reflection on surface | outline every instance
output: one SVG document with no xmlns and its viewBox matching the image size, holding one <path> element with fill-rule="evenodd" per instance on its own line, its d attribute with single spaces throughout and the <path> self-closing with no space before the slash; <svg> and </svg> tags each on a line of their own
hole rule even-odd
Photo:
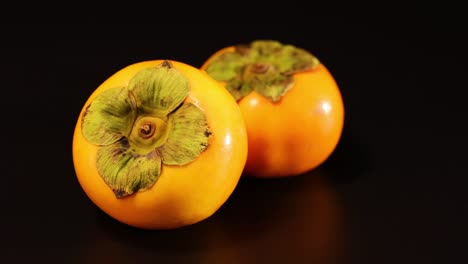
<svg viewBox="0 0 468 264">
<path fill-rule="evenodd" d="M 226 204 L 211 217 L 193 226 L 172 230 L 158 230 L 152 231 L 135 229 L 118 223 L 98 210 L 96 224 L 90 232 L 87 238 L 85 250 L 82 254 L 82 260 L 86 263 L 106 262 L 115 263 L 136 263 L 143 261 L 198 263 L 259 263 L 285 261 L 292 263 L 335 263 L 336 258 L 340 256 L 340 250 L 342 238 L 340 202 L 332 186 L 324 180 L 328 177 L 315 171 L 301 176 L 279 179 L 258 179 L 243 177 L 235 191 Z"/>
<path fill-rule="evenodd" d="M 225 138 L 224 139 L 224 144 L 228 146 L 232 145 L 231 144 L 232 138 L 231 139 L 231 134 L 227 134 Z"/>
<path fill-rule="evenodd" d="M 323 112 L 325 115 L 329 114 L 332 108 L 331 104 L 327 101 L 325 101 L 321 103 L 321 108 Z"/>
<path fill-rule="evenodd" d="M 298 177 L 286 179 L 262 180 L 250 179 L 245 181 L 223 212 L 219 215 L 220 221 L 213 223 L 214 228 L 208 235 L 206 242 L 211 245 L 204 256 L 202 263 L 220 263 L 220 259 L 225 263 L 275 263 L 279 262 L 300 263 L 336 263 L 340 257 L 342 239 L 341 212 L 339 200 L 331 185 L 327 183 L 322 176 L 315 172 Z"/>
</svg>

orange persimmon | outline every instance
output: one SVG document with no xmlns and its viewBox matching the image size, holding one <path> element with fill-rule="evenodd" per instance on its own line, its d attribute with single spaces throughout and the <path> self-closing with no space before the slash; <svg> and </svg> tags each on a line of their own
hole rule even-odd
<svg viewBox="0 0 468 264">
<path fill-rule="evenodd" d="M 77 119 L 72 143 L 73 162 L 79 184 L 94 204 L 116 220 L 134 227 L 149 229 L 171 229 L 193 224 L 203 220 L 215 213 L 234 191 L 243 170 L 247 156 L 247 139 L 246 130 L 239 107 L 228 92 L 216 82 L 199 69 L 181 62 L 169 60 L 151 60 L 132 64 L 118 71 L 102 83 L 87 99 Z"/>
<path fill-rule="evenodd" d="M 341 137 L 344 120 L 344 106 L 341 93 L 335 79 L 326 66 L 307 50 L 290 45 L 285 45 L 275 40 L 257 40 L 245 45 L 234 45 L 222 48 L 214 52 L 200 67 L 228 90 L 238 102 L 247 128 L 248 142 L 248 155 L 245 170 L 246 175 L 261 177 L 280 177 L 297 175 L 317 167 L 329 157 L 336 147 Z"/>
</svg>

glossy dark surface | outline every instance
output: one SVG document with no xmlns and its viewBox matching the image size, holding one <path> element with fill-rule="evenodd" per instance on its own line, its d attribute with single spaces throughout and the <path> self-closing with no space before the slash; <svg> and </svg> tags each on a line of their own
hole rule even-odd
<svg viewBox="0 0 468 264">
<path fill-rule="evenodd" d="M 3 157 L 2 166 L 1 257 L 3 263 L 26 263 L 47 261 L 54 263 L 380 263 L 466 263 L 468 213 L 466 151 L 466 104 L 461 92 L 466 90 L 466 32 L 458 18 L 450 15 L 448 20 L 428 15 L 414 16 L 408 14 L 393 22 L 389 17 L 324 17 L 321 25 L 259 25 L 241 32 L 240 25 L 226 25 L 226 32 L 211 33 L 209 25 L 172 25 L 161 29 L 157 35 L 141 34 L 128 35 L 131 25 L 1 25 L 6 41 L 2 42 L 2 114 Z M 340 144 L 329 160 L 318 169 L 294 178 L 263 180 L 243 177 L 233 195 L 215 215 L 196 225 L 175 230 L 145 231 L 124 226 L 99 211 L 86 197 L 75 178 L 71 153 L 71 140 L 75 122 L 82 105 L 91 92 L 112 73 L 132 63 L 149 59 L 170 58 L 198 66 L 213 52 L 222 47 L 259 38 L 276 39 L 308 49 L 325 62 L 340 86 L 345 104 L 345 126 Z M 170 30 L 184 30 L 184 40 Z"/>
</svg>

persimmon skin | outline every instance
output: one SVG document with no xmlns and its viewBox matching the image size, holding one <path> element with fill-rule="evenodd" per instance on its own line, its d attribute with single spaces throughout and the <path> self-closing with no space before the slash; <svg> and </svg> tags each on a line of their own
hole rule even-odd
<svg viewBox="0 0 468 264">
<path fill-rule="evenodd" d="M 243 171 L 247 156 L 247 139 L 246 130 L 239 107 L 227 91 L 203 72 L 196 68 L 181 62 L 171 60 L 172 65 L 188 78 L 190 85 L 190 90 L 186 100 L 195 104 L 204 111 L 212 133 L 208 147 L 195 161 L 183 166 L 171 166 L 163 165 L 162 172 L 155 184 L 147 190 L 135 193 L 127 197 L 118 199 L 109 187 L 105 183 L 97 171 L 95 163 L 98 148 L 86 140 L 81 133 L 81 125 L 82 117 L 86 107 L 97 94 L 107 89 L 118 86 L 126 86 L 131 78 L 141 69 L 161 64 L 164 60 L 151 60 L 132 64 L 118 71 L 102 83 L 88 98 L 80 113 L 74 130 L 72 146 L 73 160 L 77 178 L 83 190 L 93 203 L 109 215 L 119 221 L 128 225 L 145 229 L 173 229 L 197 223 L 209 217 L 217 211 L 233 192 Z"/>
<path fill-rule="evenodd" d="M 248 142 L 248 155 L 244 173 L 248 176 L 267 178 L 292 176 L 302 174 L 317 167 L 327 160 L 336 147 L 341 137 L 344 123 L 344 104 L 340 90 L 332 74 L 322 62 L 314 69 L 294 74 L 294 86 L 277 102 L 271 102 L 265 97 L 254 91 L 238 101 L 247 128 Z M 221 53 L 233 51 L 235 47 L 227 47 L 217 51 L 206 60 L 200 68 L 204 70 L 213 58 Z M 224 82 L 219 82 L 224 86 Z"/>
</svg>

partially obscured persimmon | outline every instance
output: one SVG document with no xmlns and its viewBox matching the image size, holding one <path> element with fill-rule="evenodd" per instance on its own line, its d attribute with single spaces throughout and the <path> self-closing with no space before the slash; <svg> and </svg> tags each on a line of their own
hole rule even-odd
<svg viewBox="0 0 468 264">
<path fill-rule="evenodd" d="M 224 86 L 238 102 L 246 123 L 248 138 L 248 153 L 245 174 L 260 177 L 280 177 L 297 175 L 317 167 L 329 157 L 336 147 L 341 137 L 344 120 L 344 106 L 341 94 L 336 81 L 326 66 L 307 50 L 273 40 L 259 40 L 243 45 L 234 45 L 222 48 L 214 52 L 200 68 Z"/>
<path fill-rule="evenodd" d="M 176 228 L 196 223 L 209 217 L 226 201 L 236 187 L 247 158 L 247 135 L 240 109 L 229 93 L 216 82 L 200 70 L 181 62 L 166 60 L 153 60 L 132 64 L 118 71 L 99 86 L 90 96 L 84 105 L 78 117 L 73 137 L 73 158 L 76 175 L 81 186 L 87 195 L 100 209 L 119 221 L 135 227 L 150 229 L 163 229 Z"/>
</svg>

